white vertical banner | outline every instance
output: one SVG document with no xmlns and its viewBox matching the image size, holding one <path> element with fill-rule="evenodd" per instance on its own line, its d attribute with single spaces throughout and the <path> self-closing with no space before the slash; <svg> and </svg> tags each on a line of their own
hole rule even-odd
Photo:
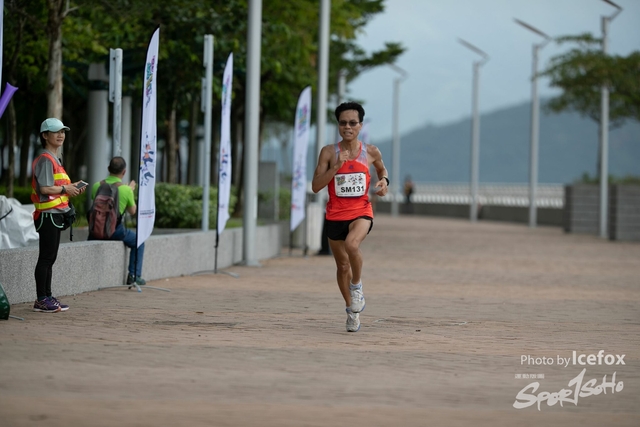
<svg viewBox="0 0 640 427">
<path fill-rule="evenodd" d="M 157 96 L 157 70 L 159 39 L 159 27 L 151 38 L 149 45 L 145 64 L 143 86 L 142 123 L 141 130 L 138 199 L 137 234 L 137 245 L 138 247 L 152 234 L 155 218 L 155 194 L 157 146 L 157 120 L 156 116 Z"/>
<path fill-rule="evenodd" d="M 221 123 L 219 160 L 218 194 L 217 231 L 219 236 L 225 228 L 227 220 L 229 219 L 229 206 L 232 172 L 230 134 L 230 126 L 233 76 L 233 53 L 230 53 L 224 70 L 221 103 Z"/>
<path fill-rule="evenodd" d="M 291 218 L 290 231 L 294 231 L 305 217 L 307 182 L 306 170 L 308 145 L 310 134 L 311 94 L 311 87 L 307 86 L 301 93 L 297 104 L 295 116 L 294 131 L 292 179 L 291 202 Z"/>
</svg>

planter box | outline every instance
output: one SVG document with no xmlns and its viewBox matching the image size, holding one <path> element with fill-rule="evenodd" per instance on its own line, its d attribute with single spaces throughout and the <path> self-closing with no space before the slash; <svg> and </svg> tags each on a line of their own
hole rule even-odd
<svg viewBox="0 0 640 427">
<path fill-rule="evenodd" d="M 609 185 L 608 235 L 611 240 L 640 241 L 640 185 Z M 598 185 L 578 184 L 566 186 L 563 217 L 563 227 L 566 232 L 599 235 L 600 207 L 600 189 Z"/>
<path fill-rule="evenodd" d="M 610 190 L 609 221 L 609 236 L 611 240 L 636 241 L 640 241 L 640 186 L 636 185 L 611 185 Z"/>
<path fill-rule="evenodd" d="M 600 204 L 599 199 L 600 195 L 599 190 L 599 186 L 587 184 L 565 185 L 564 211 L 563 214 L 563 227 L 565 232 L 572 233 L 588 234 L 599 235 L 599 208 Z"/>
</svg>

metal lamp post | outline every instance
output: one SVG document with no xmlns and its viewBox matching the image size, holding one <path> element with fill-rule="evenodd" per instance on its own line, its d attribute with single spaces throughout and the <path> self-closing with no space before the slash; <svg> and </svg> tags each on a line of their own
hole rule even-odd
<svg viewBox="0 0 640 427">
<path fill-rule="evenodd" d="M 113 103 L 113 128 L 112 157 L 118 156 L 122 155 L 121 143 L 122 135 L 122 74 L 123 52 L 121 48 L 110 49 L 110 62 L 109 85 L 109 101 Z"/>
<path fill-rule="evenodd" d="M 327 109 L 329 69 L 330 28 L 331 14 L 331 0 L 320 0 L 319 18 L 318 53 L 318 71 L 316 109 L 316 135 L 315 148 L 317 157 L 326 143 Z M 328 195 L 327 190 L 324 189 L 317 194 L 315 201 L 324 208 Z"/>
<path fill-rule="evenodd" d="M 471 172 L 470 183 L 471 191 L 470 218 L 471 222 L 477 222 L 478 204 L 479 159 L 479 135 L 480 131 L 479 124 L 478 99 L 479 91 L 479 73 L 480 67 L 488 61 L 489 57 L 485 52 L 471 44 L 461 39 L 457 39 L 461 44 L 481 56 L 483 59 L 473 62 L 472 117 L 472 133 L 471 156 Z"/>
<path fill-rule="evenodd" d="M 328 87 L 329 59 L 330 25 L 331 0 L 320 0 L 319 37 L 318 43 L 319 47 L 318 59 L 317 106 L 316 113 L 317 117 L 316 132 L 316 154 L 319 154 L 326 142 L 326 127 Z"/>
<path fill-rule="evenodd" d="M 400 75 L 394 79 L 393 96 L 393 129 L 392 152 L 392 161 L 391 192 L 392 196 L 391 213 L 393 217 L 397 217 L 399 213 L 398 196 L 400 189 L 399 185 L 400 181 L 400 147 L 399 124 L 399 91 L 400 83 L 406 79 L 408 74 L 405 70 L 393 64 L 388 64 Z"/>
<path fill-rule="evenodd" d="M 532 78 L 532 93 L 531 116 L 530 158 L 530 175 L 529 198 L 529 227 L 534 228 L 537 224 L 537 203 L 536 198 L 538 178 L 539 115 L 539 99 L 537 89 L 538 59 L 539 50 L 551 41 L 550 37 L 536 28 L 515 18 L 515 22 L 527 29 L 544 38 L 543 42 L 533 45 Z"/>
<path fill-rule="evenodd" d="M 204 138 L 205 152 L 203 158 L 204 166 L 202 170 L 203 200 L 201 225 L 202 231 L 209 231 L 209 199 L 211 158 L 212 132 L 212 126 L 211 122 L 212 116 L 212 96 L 214 48 L 214 35 L 208 34 L 204 36 L 204 57 L 205 77 L 202 81 L 202 94 L 201 98 L 204 115 Z"/>
<path fill-rule="evenodd" d="M 601 88 L 601 107 L 600 130 L 600 221 L 600 237 L 605 238 L 608 236 L 607 228 L 608 218 L 608 144 L 609 110 L 609 90 L 606 84 L 603 84 Z M 601 16 L 602 32 L 602 52 L 606 56 L 608 47 L 608 28 L 610 23 L 623 9 L 610 0 L 602 0 L 604 1 L 617 9 L 611 16 Z"/>
<path fill-rule="evenodd" d="M 245 99 L 245 144 L 243 150 L 245 151 L 244 166 L 245 181 L 243 186 L 244 190 L 243 223 L 243 257 L 245 265 L 252 266 L 260 266 L 257 257 L 256 249 L 257 207 L 257 193 L 259 158 L 259 137 L 260 81 L 261 51 L 262 17 L 262 0 L 249 0 L 248 18 L 246 94 Z"/>
</svg>

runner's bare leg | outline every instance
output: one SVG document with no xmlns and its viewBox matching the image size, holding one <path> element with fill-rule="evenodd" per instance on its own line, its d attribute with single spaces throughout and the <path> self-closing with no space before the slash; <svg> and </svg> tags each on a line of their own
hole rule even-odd
<svg viewBox="0 0 640 427">
<path fill-rule="evenodd" d="M 345 249 L 345 242 L 340 240 L 333 240 L 329 239 L 329 244 L 335 260 L 337 269 L 337 280 L 340 291 L 345 301 L 347 307 L 351 307 L 351 297 L 349 288 L 351 279 L 352 278 L 351 267 L 348 254 Z"/>
<path fill-rule="evenodd" d="M 348 256 L 352 275 L 351 282 L 355 284 L 360 284 L 363 264 L 363 259 L 360 247 L 362 242 L 366 237 L 372 222 L 366 219 L 357 219 L 351 223 L 349 227 L 350 229 L 344 244 L 345 250 Z"/>
</svg>

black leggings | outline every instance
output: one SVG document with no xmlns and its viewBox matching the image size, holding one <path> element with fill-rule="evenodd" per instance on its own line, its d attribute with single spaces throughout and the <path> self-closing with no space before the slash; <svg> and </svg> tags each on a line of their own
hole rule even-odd
<svg viewBox="0 0 640 427">
<path fill-rule="evenodd" d="M 52 276 L 52 267 L 56 260 L 58 252 L 62 227 L 62 222 L 59 215 L 47 213 L 41 213 L 40 217 L 34 223 L 36 230 L 39 234 L 39 255 L 35 270 L 35 276 L 37 297 L 40 298 L 47 296 L 52 296 L 51 288 Z"/>
</svg>

